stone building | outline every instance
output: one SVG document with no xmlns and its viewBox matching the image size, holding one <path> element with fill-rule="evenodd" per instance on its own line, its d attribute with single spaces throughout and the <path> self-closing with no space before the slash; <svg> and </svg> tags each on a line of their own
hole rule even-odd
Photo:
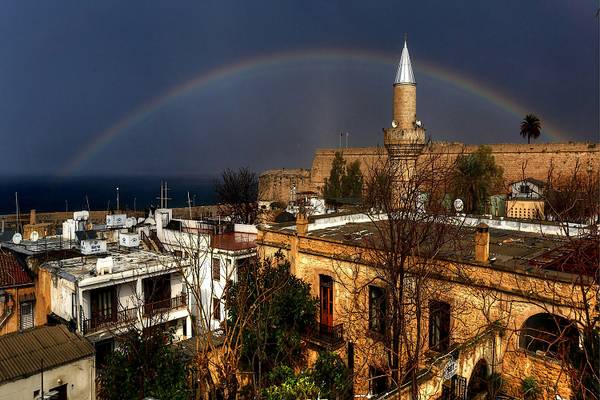
<svg viewBox="0 0 600 400">
<path fill-rule="evenodd" d="M 313 191 L 321 193 L 326 179 L 329 175 L 336 151 L 342 151 L 347 164 L 359 159 L 363 174 L 367 175 L 371 166 L 377 161 L 392 157 L 395 162 L 407 162 L 416 158 L 437 155 L 451 160 L 462 154 L 474 153 L 479 146 L 453 142 L 426 141 L 424 125 L 417 118 L 416 84 L 407 47 L 405 42 L 393 87 L 392 116 L 391 126 L 384 129 L 384 148 L 374 147 L 334 149 L 316 149 L 310 169 L 272 169 L 262 173 L 259 182 L 259 199 L 266 204 L 274 201 L 288 203 L 290 191 L 295 184 L 298 191 Z M 596 143 L 550 143 L 518 144 L 512 143 L 488 144 L 497 164 L 503 168 L 505 181 L 508 189 L 508 183 L 523 179 L 523 173 L 532 178 L 545 180 L 551 167 L 566 171 L 572 171 L 578 163 L 584 171 L 598 171 L 600 167 L 600 144 Z"/>
<path fill-rule="evenodd" d="M 45 301 L 44 296 L 40 296 L 38 287 L 33 276 L 27 267 L 25 263 L 12 253 L 4 249 L 0 249 L 0 335 L 23 330 L 46 324 Z"/>
<path fill-rule="evenodd" d="M 500 375 L 504 381 L 503 393 L 522 397 L 523 378 L 529 377 L 539 384 L 544 399 L 571 398 L 571 386 L 564 361 L 557 355 L 564 346 L 579 352 L 580 327 L 585 324 L 583 310 L 592 310 L 597 315 L 594 293 L 597 288 L 590 287 L 597 265 L 587 265 L 583 273 L 570 264 L 571 242 L 550 226 L 516 224 L 504 221 L 491 230 L 485 223 L 495 221 L 466 218 L 458 244 L 443 250 L 427 269 L 427 279 L 420 301 L 423 306 L 421 316 L 412 320 L 410 332 L 420 332 L 422 351 L 419 364 L 418 387 L 421 398 L 446 398 L 451 389 L 461 398 L 475 398 L 483 393 L 490 378 Z M 306 218 L 300 216 L 296 223 L 260 226 L 257 240 L 259 257 L 270 257 L 281 251 L 290 261 L 292 273 L 311 284 L 312 294 L 319 299 L 320 312 L 315 333 L 306 338 L 313 352 L 326 349 L 338 352 L 353 370 L 355 396 L 380 396 L 387 392 L 387 398 L 408 398 L 410 387 L 393 385 L 385 368 L 389 346 L 385 335 L 391 321 L 385 317 L 388 298 L 379 260 L 374 256 L 385 239 L 378 226 L 386 221 L 373 215 L 351 214 Z M 419 259 L 412 259 L 404 289 L 409 291 L 422 284 Z M 598 258 L 597 241 L 583 242 L 592 261 Z M 416 340 L 414 334 L 404 340 Z"/>
</svg>

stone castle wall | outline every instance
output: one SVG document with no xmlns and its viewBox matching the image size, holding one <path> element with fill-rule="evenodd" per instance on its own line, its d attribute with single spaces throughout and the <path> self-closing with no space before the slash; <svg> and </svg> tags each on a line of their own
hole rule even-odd
<svg viewBox="0 0 600 400">
<path fill-rule="evenodd" d="M 590 166 L 596 173 L 600 168 L 600 143 L 574 143 L 518 144 L 489 144 L 497 164 L 503 167 L 505 183 L 508 184 L 523 178 L 523 173 L 528 177 L 546 180 L 551 165 L 555 165 L 556 173 L 567 174 L 571 173 L 578 162 L 582 171 L 586 171 Z M 340 149 L 317 149 L 310 170 L 301 169 L 295 170 L 273 170 L 267 171 L 261 175 L 261 198 L 266 200 L 287 202 L 289 197 L 289 191 L 291 184 L 286 187 L 286 182 L 301 182 L 303 190 L 310 190 L 321 193 L 325 179 L 328 178 L 335 152 Z M 387 156 L 385 148 L 381 147 L 367 147 L 342 149 L 344 157 L 348 163 L 358 159 L 361 163 L 361 169 L 364 175 L 368 175 L 371 166 L 379 160 L 385 160 Z M 475 152 L 479 146 L 459 143 L 434 142 L 426 148 L 425 153 L 445 154 L 452 159 L 462 154 Z M 299 171 L 295 177 L 293 171 Z"/>
<path fill-rule="evenodd" d="M 296 192 L 310 191 L 314 190 L 311 181 L 311 171 L 307 169 L 276 169 L 266 171 L 261 174 L 259 178 L 259 200 L 270 201 L 279 201 L 287 204 L 290 199 L 290 190 L 294 185 L 296 188 Z"/>
</svg>

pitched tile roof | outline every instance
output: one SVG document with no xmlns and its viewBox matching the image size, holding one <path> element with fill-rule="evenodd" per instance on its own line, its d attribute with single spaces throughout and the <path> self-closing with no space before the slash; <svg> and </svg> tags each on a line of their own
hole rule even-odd
<svg viewBox="0 0 600 400">
<path fill-rule="evenodd" d="M 55 326 L 43 326 L 34 328 L 21 332 L 15 332 L 0 337 L 0 383 L 23 378 L 39 373 L 42 359 L 44 363 L 44 369 L 53 368 L 94 355 L 94 348 L 90 342 L 67 329 L 63 324 Z"/>
<path fill-rule="evenodd" d="M 30 284 L 34 282 L 27 272 L 25 268 L 19 261 L 13 253 L 0 250 L 0 288 L 6 288 Z"/>
</svg>

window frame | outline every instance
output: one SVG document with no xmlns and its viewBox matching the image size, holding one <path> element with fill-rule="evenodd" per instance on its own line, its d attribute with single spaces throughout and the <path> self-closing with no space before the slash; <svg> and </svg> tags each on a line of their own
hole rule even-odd
<svg viewBox="0 0 600 400">
<path fill-rule="evenodd" d="M 449 303 L 442 301 L 429 301 L 429 349 L 434 351 L 443 352 L 448 350 L 450 346 L 451 334 L 451 306 Z"/>
<path fill-rule="evenodd" d="M 211 258 L 211 277 L 213 281 L 220 281 L 221 279 L 221 261 L 220 257 L 216 257 L 214 256 L 212 257 Z"/>
<path fill-rule="evenodd" d="M 23 301 L 19 303 L 19 329 L 22 330 L 29 329 L 35 327 L 35 301 L 29 300 L 27 301 Z M 26 306 L 30 306 L 30 311 L 31 319 L 30 326 L 24 326 L 24 320 L 23 316 L 25 315 L 23 312 L 23 307 Z"/>
<path fill-rule="evenodd" d="M 218 298 L 213 296 L 212 299 L 212 319 L 215 320 L 221 321 L 221 302 Z"/>
<path fill-rule="evenodd" d="M 374 285 L 368 285 L 368 302 L 369 312 L 368 317 L 369 331 L 379 335 L 384 335 L 387 327 L 386 326 L 387 297 L 385 289 Z M 376 296 L 372 295 L 377 292 Z"/>
</svg>

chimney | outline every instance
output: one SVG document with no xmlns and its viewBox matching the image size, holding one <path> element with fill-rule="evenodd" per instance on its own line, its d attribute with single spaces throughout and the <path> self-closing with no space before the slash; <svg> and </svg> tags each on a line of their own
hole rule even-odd
<svg viewBox="0 0 600 400">
<path fill-rule="evenodd" d="M 487 263 L 489 260 L 489 227 L 485 223 L 481 223 L 476 226 L 475 239 L 475 261 L 478 262 Z"/>
<path fill-rule="evenodd" d="M 296 222 L 296 228 L 298 236 L 306 236 L 308 231 L 308 225 L 309 221 L 307 216 L 302 212 L 298 212 Z"/>
<path fill-rule="evenodd" d="M 29 224 L 31 225 L 35 225 L 36 223 L 36 211 L 35 209 L 31 209 L 30 212 L 30 220 Z"/>
</svg>

